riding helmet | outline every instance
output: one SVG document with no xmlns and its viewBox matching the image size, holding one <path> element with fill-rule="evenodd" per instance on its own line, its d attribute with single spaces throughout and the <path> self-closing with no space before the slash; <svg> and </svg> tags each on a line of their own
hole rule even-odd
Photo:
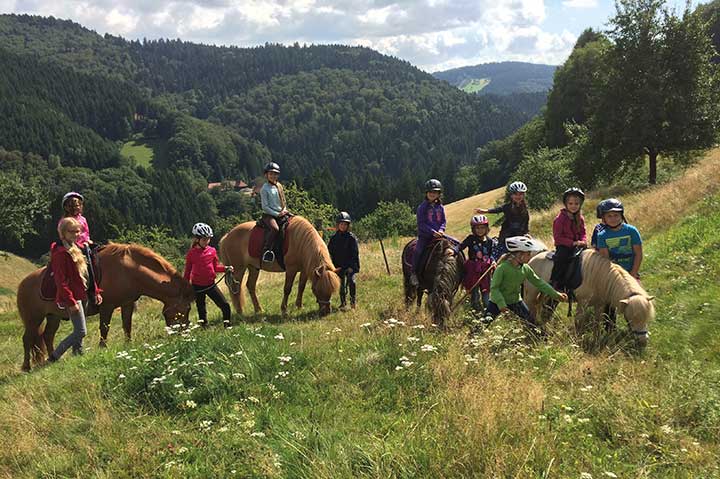
<svg viewBox="0 0 720 479">
<path fill-rule="evenodd" d="M 519 181 L 516 181 L 511 183 L 508 187 L 508 192 L 512 194 L 513 193 L 523 193 L 527 192 L 528 188 L 527 187 L 523 182 Z"/>
<path fill-rule="evenodd" d="M 204 223 L 196 223 L 192 228 L 192 232 L 193 236 L 203 238 L 213 238 L 213 233 L 212 228 L 208 225 Z"/>
<path fill-rule="evenodd" d="M 471 218 L 470 222 L 470 226 L 473 227 L 479 225 L 484 225 L 488 226 L 489 222 L 488 218 L 484 215 L 476 215 Z"/>
<path fill-rule="evenodd" d="M 348 224 L 352 222 L 351 217 L 348 212 L 342 211 L 341 211 L 336 218 L 336 223 L 340 223 L 343 222 L 348 223 Z"/>
<path fill-rule="evenodd" d="M 265 165 L 264 169 L 264 173 L 273 172 L 280 174 L 280 167 L 277 163 L 273 162 L 270 162 Z"/>
<path fill-rule="evenodd" d="M 435 179 L 429 179 L 425 184 L 425 188 L 426 192 L 434 191 L 438 192 L 442 192 L 442 184 L 439 180 Z"/>
<path fill-rule="evenodd" d="M 563 199 L 563 203 L 566 203 L 568 197 L 571 196 L 576 196 L 580 198 L 580 202 L 583 203 L 585 199 L 585 195 L 583 191 L 579 188 L 575 187 L 571 187 L 566 190 L 563 194 L 562 199 Z"/>
<path fill-rule="evenodd" d="M 546 248 L 544 244 L 538 240 L 524 236 L 516 236 L 512 237 L 506 238 L 505 243 L 507 250 L 511 252 L 539 252 L 545 250 Z"/>
<path fill-rule="evenodd" d="M 624 216 L 624 207 L 621 201 L 615 198 L 611 198 L 602 201 L 598 206 L 599 217 L 602 218 L 603 215 L 609 212 L 619 212 Z"/>
<path fill-rule="evenodd" d="M 71 198 L 77 198 L 82 202 L 84 202 L 84 197 L 80 193 L 73 191 L 72 191 L 65 194 L 62 199 L 61 206 L 64 206 L 66 201 Z"/>
</svg>

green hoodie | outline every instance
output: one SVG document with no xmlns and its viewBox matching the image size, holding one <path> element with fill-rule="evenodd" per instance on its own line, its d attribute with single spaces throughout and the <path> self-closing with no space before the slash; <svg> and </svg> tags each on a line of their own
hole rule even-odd
<svg viewBox="0 0 720 479">
<path fill-rule="evenodd" d="M 497 305 L 499 309 L 503 309 L 509 304 L 517 303 L 521 301 L 521 286 L 524 280 L 528 280 L 532 284 L 542 293 L 556 299 L 560 299 L 560 294 L 556 291 L 546 282 L 537 276 L 531 267 L 525 263 L 520 266 L 514 266 L 510 260 L 506 260 L 498 265 L 492 277 L 490 291 L 490 300 Z"/>
</svg>

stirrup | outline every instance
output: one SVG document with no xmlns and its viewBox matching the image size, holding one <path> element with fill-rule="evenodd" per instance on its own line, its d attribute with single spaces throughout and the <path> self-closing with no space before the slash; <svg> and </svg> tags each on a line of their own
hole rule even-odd
<svg viewBox="0 0 720 479">
<path fill-rule="evenodd" d="M 275 255 L 273 251 L 272 250 L 268 250 L 263 254 L 262 259 L 264 262 L 271 262 L 275 261 Z"/>
</svg>

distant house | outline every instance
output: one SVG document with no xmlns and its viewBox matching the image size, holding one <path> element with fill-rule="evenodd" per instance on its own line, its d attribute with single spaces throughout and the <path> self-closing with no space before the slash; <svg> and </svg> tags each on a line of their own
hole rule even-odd
<svg viewBox="0 0 720 479">
<path fill-rule="evenodd" d="M 254 191 L 248 184 L 241 180 L 225 180 L 221 182 L 208 182 L 208 190 L 212 190 L 218 188 L 222 190 L 229 190 L 238 191 L 244 194 L 249 196 L 253 195 Z"/>
</svg>

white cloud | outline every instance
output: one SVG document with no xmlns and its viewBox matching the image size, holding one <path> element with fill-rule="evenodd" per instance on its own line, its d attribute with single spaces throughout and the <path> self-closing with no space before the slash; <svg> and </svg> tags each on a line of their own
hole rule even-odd
<svg viewBox="0 0 720 479">
<path fill-rule="evenodd" d="M 566 7 L 571 8 L 594 8 L 598 6 L 598 0 L 563 0 L 562 4 Z"/>
<path fill-rule="evenodd" d="M 155 0 L 0 0 L 0 7 L 7 11 L 69 18 L 101 33 L 107 32 L 131 38 L 175 38 L 206 43 L 245 46 L 274 42 L 289 43 L 341 43 L 367 46 L 404 59 L 428 71 L 489 61 L 516 60 L 562 62 L 569 53 L 574 42 L 574 35 L 566 30 L 555 31 L 546 25 L 547 10 L 545 0 L 242 0 Z M 565 6 L 586 6 L 598 0 L 564 0 Z"/>
</svg>

